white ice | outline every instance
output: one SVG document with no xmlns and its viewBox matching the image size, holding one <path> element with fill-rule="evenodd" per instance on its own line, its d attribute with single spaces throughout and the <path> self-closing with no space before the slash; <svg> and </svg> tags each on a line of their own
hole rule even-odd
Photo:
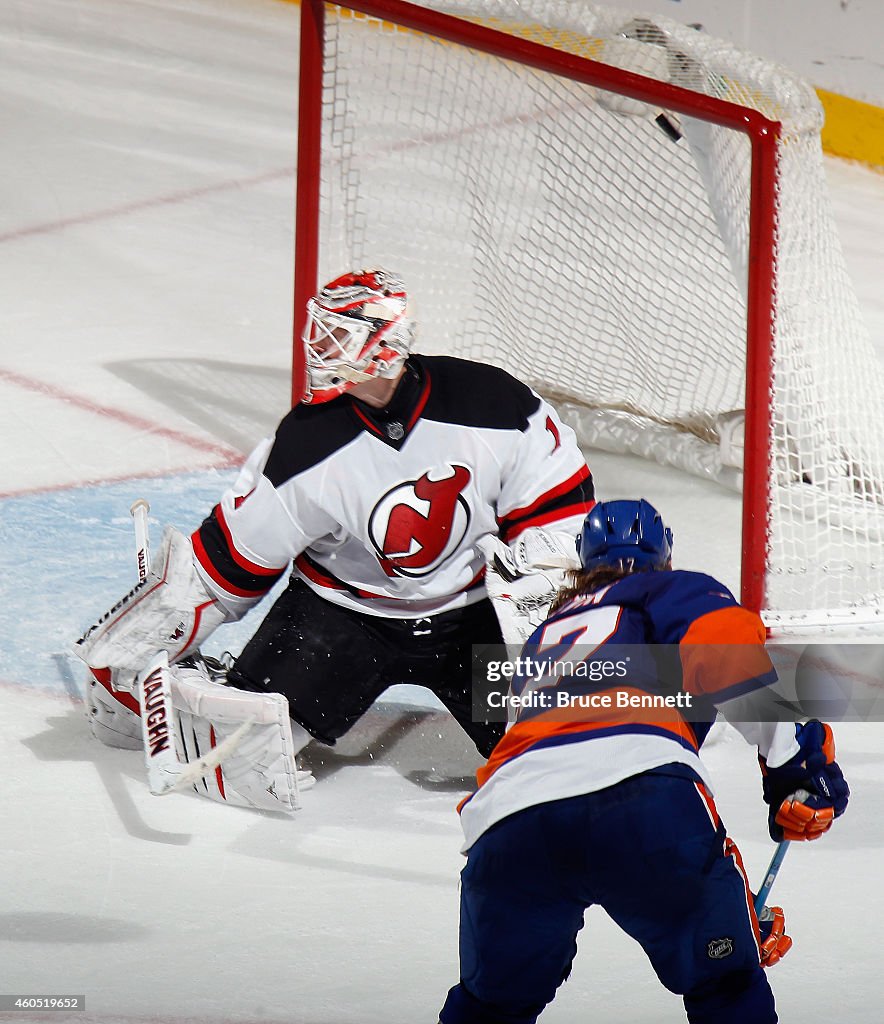
<svg viewBox="0 0 884 1024">
<path fill-rule="evenodd" d="M 297 7 L 268 0 L 6 0 L 0 7 L 2 346 L 0 357 L 0 626 L 0 994 L 86 994 L 86 1011 L 51 1021 L 348 1024 L 432 1022 L 457 972 L 459 826 L 454 809 L 479 761 L 451 721 L 413 691 L 396 691 L 332 752 L 310 754 L 319 782 L 294 820 L 213 805 L 189 793 L 151 798 L 138 754 L 102 748 L 89 737 L 83 715 L 81 665 L 69 654 L 70 642 L 132 582 L 131 500 L 148 496 L 155 537 L 164 521 L 191 528 L 208 511 L 240 455 L 286 410 L 291 326 L 292 208 L 296 113 Z M 882 1019 L 879 943 L 884 935 L 884 794 L 884 726 L 874 723 L 839 727 L 839 756 L 854 791 L 849 813 L 821 843 L 793 847 L 775 887 L 797 946 L 772 975 L 782 1021 L 875 1024 Z M 658 1024 L 683 1020 L 680 1000 L 661 989 L 639 949 L 598 912 L 589 913 L 574 974 L 542 1019 L 554 1022 Z M 682 566 L 711 569 L 735 587 L 737 499 L 713 486 L 632 460 L 590 455 L 601 493 L 652 495 L 674 525 Z M 830 161 L 828 170 L 849 265 L 873 334 L 884 341 L 884 297 L 880 284 L 884 206 L 884 179 L 867 169 Z M 722 731 L 706 757 L 718 781 L 718 804 L 757 881 L 772 851 L 753 753 L 733 732 Z M 249 622 L 221 633 L 212 643 L 236 649 L 251 628 Z M 0 1019 L 30 1021 L 40 1015 L 0 1013 Z"/>
</svg>

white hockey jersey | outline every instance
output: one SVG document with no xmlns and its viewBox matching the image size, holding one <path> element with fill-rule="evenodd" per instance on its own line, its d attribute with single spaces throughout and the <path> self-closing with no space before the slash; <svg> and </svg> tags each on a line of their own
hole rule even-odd
<svg viewBox="0 0 884 1024">
<path fill-rule="evenodd" d="M 592 476 L 570 430 L 538 395 L 499 368 L 449 357 L 411 356 L 391 402 L 378 411 L 347 396 L 316 406 L 298 405 L 281 422 L 274 437 L 263 440 L 247 460 L 236 482 L 192 537 L 197 569 L 210 592 L 237 618 L 265 594 L 290 566 L 314 591 L 333 603 L 378 616 L 423 617 L 482 600 L 484 563 L 476 542 L 488 534 L 511 541 L 530 525 L 576 534 L 593 502 Z"/>
</svg>

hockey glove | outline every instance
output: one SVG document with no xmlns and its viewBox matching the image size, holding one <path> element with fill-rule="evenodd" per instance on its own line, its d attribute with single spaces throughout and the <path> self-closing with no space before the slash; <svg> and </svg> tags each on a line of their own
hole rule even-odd
<svg viewBox="0 0 884 1024">
<path fill-rule="evenodd" d="M 793 941 L 785 932 L 785 920 L 782 908 L 765 906 L 758 918 L 760 937 L 760 963 L 763 968 L 772 967 L 781 960 L 792 947 Z"/>
<path fill-rule="evenodd" d="M 789 840 L 815 840 L 831 827 L 833 820 L 845 811 L 849 796 L 849 788 L 835 759 L 834 739 L 830 726 L 814 719 L 804 724 L 796 724 L 796 737 L 800 750 L 781 766 L 770 767 L 763 758 L 759 758 L 763 775 L 763 797 L 769 808 L 769 832 L 774 841 Z"/>
<path fill-rule="evenodd" d="M 551 603 L 562 584 L 565 571 L 576 563 L 576 549 L 572 554 L 573 543 L 561 542 L 559 535 L 531 527 L 510 547 L 498 538 L 488 537 L 482 540 L 480 547 L 487 560 L 485 582 L 487 592 L 497 615 L 505 644 L 521 647 L 539 625 L 545 620 Z"/>
</svg>

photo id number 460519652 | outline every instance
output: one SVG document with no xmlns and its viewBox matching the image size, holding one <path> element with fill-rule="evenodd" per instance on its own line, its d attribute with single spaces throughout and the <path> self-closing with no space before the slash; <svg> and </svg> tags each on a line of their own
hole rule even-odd
<svg viewBox="0 0 884 1024">
<path fill-rule="evenodd" d="M 29 994 L 0 994 L 0 1012 L 7 1011 L 14 1011 L 81 1010 L 85 1009 L 85 995 Z"/>
</svg>

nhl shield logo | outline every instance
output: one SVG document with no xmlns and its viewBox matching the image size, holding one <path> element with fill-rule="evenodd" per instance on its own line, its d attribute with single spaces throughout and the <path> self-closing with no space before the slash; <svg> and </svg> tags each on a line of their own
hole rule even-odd
<svg viewBox="0 0 884 1024">
<path fill-rule="evenodd" d="M 710 959 L 722 959 L 731 955 L 734 951 L 733 939 L 729 937 L 724 937 L 710 941 L 707 947 L 707 953 Z"/>
</svg>

